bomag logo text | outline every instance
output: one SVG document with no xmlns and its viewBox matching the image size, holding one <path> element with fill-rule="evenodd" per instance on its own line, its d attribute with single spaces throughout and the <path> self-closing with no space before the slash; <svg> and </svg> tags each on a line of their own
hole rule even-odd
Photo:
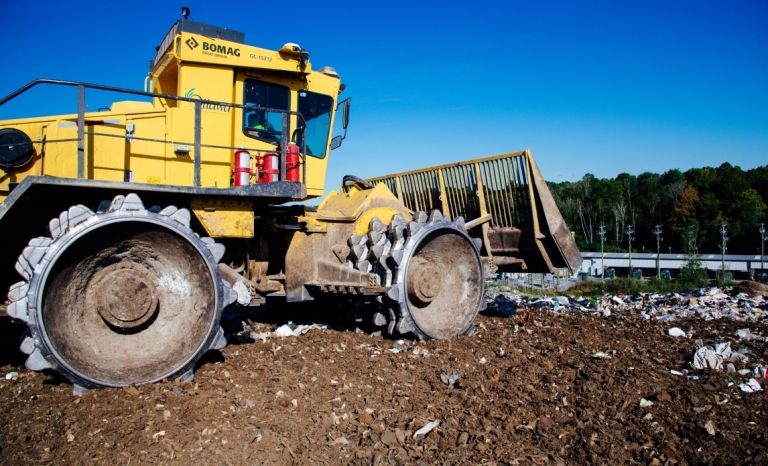
<svg viewBox="0 0 768 466">
<path fill-rule="evenodd" d="M 207 55 L 211 55 L 223 58 L 225 58 L 228 56 L 233 56 L 240 57 L 240 49 L 236 48 L 228 47 L 224 45 L 219 45 L 211 43 L 202 42 L 202 53 Z"/>
</svg>

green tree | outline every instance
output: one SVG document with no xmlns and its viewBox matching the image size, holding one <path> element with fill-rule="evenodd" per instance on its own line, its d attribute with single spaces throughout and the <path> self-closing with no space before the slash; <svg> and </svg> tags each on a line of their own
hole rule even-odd
<svg viewBox="0 0 768 466">
<path fill-rule="evenodd" d="M 671 169 L 661 175 L 660 182 L 664 191 L 664 196 L 661 203 L 660 210 L 660 217 L 665 219 L 669 217 L 678 199 L 684 190 L 689 185 L 683 173 L 677 169 Z"/>
<path fill-rule="evenodd" d="M 593 174 L 586 173 L 582 179 L 574 183 L 574 189 L 576 194 L 577 210 L 580 222 L 586 243 L 593 243 L 594 237 L 594 187 L 596 183 L 596 179 Z"/>
<path fill-rule="evenodd" d="M 598 223 L 611 225 L 613 216 L 612 207 L 614 203 L 622 199 L 622 190 L 621 185 L 617 180 L 609 179 L 600 179 L 596 181 L 594 188 L 595 210 L 595 216 Z"/>
<path fill-rule="evenodd" d="M 669 186 L 673 184 L 677 184 L 681 183 L 688 184 L 684 174 L 678 169 L 670 169 L 662 174 L 660 177 L 660 183 L 665 186 Z"/>
<path fill-rule="evenodd" d="M 743 191 L 738 197 L 736 204 L 736 210 L 738 214 L 737 220 L 740 225 L 742 230 L 747 230 L 757 226 L 760 222 L 764 220 L 768 208 L 757 191 L 751 188 Z"/>
<path fill-rule="evenodd" d="M 621 173 L 616 178 L 621 184 L 625 201 L 627 206 L 627 220 L 629 223 L 636 224 L 636 205 L 638 194 L 638 188 L 637 177 L 627 173 Z"/>
<path fill-rule="evenodd" d="M 576 227 L 578 220 L 578 211 L 575 194 L 572 187 L 572 183 L 569 182 L 555 183 L 548 182 L 548 185 L 558 208 L 570 231 L 576 232 Z"/>
<path fill-rule="evenodd" d="M 694 221 L 685 228 L 682 235 L 682 244 L 686 262 L 677 274 L 676 280 L 685 286 L 690 287 L 702 287 L 706 285 L 707 275 L 706 271 L 703 267 L 698 252 L 697 254 L 699 229 L 698 224 Z"/>
<path fill-rule="evenodd" d="M 749 187 L 749 183 L 745 174 L 739 166 L 732 166 L 729 162 L 724 163 L 715 170 L 716 178 L 716 183 L 712 186 L 710 191 L 716 194 L 722 205 L 727 206 L 735 205 L 735 203 L 742 192 Z"/>
<path fill-rule="evenodd" d="M 701 168 L 694 168 L 686 171 L 684 175 L 689 185 L 690 185 L 694 188 L 702 195 L 711 191 L 710 187 L 716 182 L 716 178 L 715 169 L 711 167 L 705 167 Z"/>
<path fill-rule="evenodd" d="M 672 232 L 680 234 L 684 229 L 683 225 L 689 225 L 691 222 L 696 221 L 698 204 L 700 199 L 697 190 L 691 186 L 687 186 L 683 191 L 676 202 L 669 220 L 672 226 Z"/>
<path fill-rule="evenodd" d="M 746 175 L 751 189 L 756 190 L 765 204 L 768 204 L 768 165 L 760 167 L 746 171 Z"/>
<path fill-rule="evenodd" d="M 644 172 L 638 176 L 637 180 L 638 186 L 638 201 L 642 207 L 646 221 L 653 222 L 659 219 L 659 210 L 662 200 L 665 195 L 665 189 L 661 182 L 661 177 L 657 174 L 648 172 Z"/>
</svg>

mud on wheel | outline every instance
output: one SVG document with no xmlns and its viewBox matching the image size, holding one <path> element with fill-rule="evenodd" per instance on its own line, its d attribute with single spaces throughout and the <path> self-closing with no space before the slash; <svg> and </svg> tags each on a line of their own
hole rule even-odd
<svg viewBox="0 0 768 466">
<path fill-rule="evenodd" d="M 217 264 L 225 249 L 210 238 L 200 238 L 189 228 L 190 212 L 174 207 L 146 209 L 135 193 L 102 202 L 95 213 L 82 205 L 73 206 L 48 223 L 50 237 L 33 238 L 16 262 L 16 269 L 25 279 L 11 287 L 8 296 L 11 302 L 7 311 L 11 317 L 27 323 L 29 332 L 20 349 L 29 356 L 25 365 L 31 370 L 54 369 L 73 383 L 85 387 L 122 386 L 190 375 L 195 363 L 206 351 L 223 347 L 226 342 L 219 324 L 223 308 L 236 296 L 219 277 Z"/>
<path fill-rule="evenodd" d="M 435 210 L 429 216 L 424 212 L 417 212 L 410 223 L 400 214 L 394 216 L 388 226 L 375 217 L 371 222 L 369 233 L 363 236 L 353 235 L 348 242 L 350 249 L 350 265 L 362 271 L 376 272 L 383 286 L 389 287 L 389 292 L 378 300 L 371 316 L 373 327 L 385 327 L 390 335 L 413 334 L 421 339 L 446 339 L 472 332 L 475 319 L 479 311 L 485 308 L 484 293 L 484 271 L 479 252 L 479 244 L 466 233 L 463 217 L 458 217 L 452 221 Z"/>
</svg>

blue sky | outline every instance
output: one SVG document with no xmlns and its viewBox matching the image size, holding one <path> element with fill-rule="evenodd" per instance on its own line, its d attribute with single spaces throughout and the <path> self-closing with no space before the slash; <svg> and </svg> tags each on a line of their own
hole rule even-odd
<svg viewBox="0 0 768 466">
<path fill-rule="evenodd" d="M 3 0 L 0 39 L 4 53 L 0 95 L 5 95 L 38 77 L 65 79 L 141 89 L 154 49 L 180 14 L 182 3 L 191 9 L 191 19 L 246 32 L 246 43 L 272 49 L 293 41 L 310 51 L 314 67 L 335 66 L 347 88 L 342 97 L 353 97 L 351 121 L 345 145 L 332 153 L 326 187 L 334 190 L 344 173 L 367 177 L 530 148 L 548 181 L 574 181 L 589 171 L 599 177 L 613 177 L 622 172 L 637 174 L 728 163 L 747 169 L 768 164 L 768 7 L 767 1 L 509 2 L 498 1 L 382 2 L 198 2 L 23 2 Z M 46 105 L 42 92 L 0 109 L 3 118 Z M 75 110 L 75 93 L 69 93 L 64 101 Z"/>
</svg>

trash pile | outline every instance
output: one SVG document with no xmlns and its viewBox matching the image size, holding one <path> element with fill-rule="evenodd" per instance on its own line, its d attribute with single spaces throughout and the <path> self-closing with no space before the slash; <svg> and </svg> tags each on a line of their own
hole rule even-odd
<svg viewBox="0 0 768 466">
<path fill-rule="evenodd" d="M 258 327 L 264 327 L 266 324 L 255 324 L 249 320 L 241 322 L 242 330 L 233 334 L 231 340 L 237 343 L 252 343 L 259 340 L 263 343 L 270 339 L 304 335 L 311 330 L 325 330 L 331 328 L 326 324 L 322 323 L 318 324 L 304 325 L 297 325 L 290 321 L 286 324 L 280 325 L 265 331 L 258 331 Z"/>
<path fill-rule="evenodd" d="M 729 381 L 728 386 L 737 385 L 742 392 L 749 394 L 764 391 L 757 379 L 765 379 L 767 367 L 761 363 L 756 363 L 761 358 L 752 353 L 748 347 L 742 347 L 737 350 L 732 350 L 730 342 L 724 342 L 711 345 L 704 345 L 703 340 L 696 340 L 697 349 L 690 364 L 693 369 L 700 370 L 707 369 L 717 371 L 727 371 Z M 764 343 L 768 338 L 752 334 L 750 329 L 740 329 L 734 333 L 744 343 L 755 341 Z M 689 375 L 687 368 L 680 371 L 669 371 L 674 375 L 683 375 L 694 381 L 705 379 L 707 375 Z M 742 377 L 751 377 L 744 383 L 739 383 L 733 377 L 737 374 Z M 667 333 L 672 336 L 678 335 L 677 328 L 672 328 Z M 743 367 L 737 371 L 736 364 Z M 690 338 L 690 333 L 686 336 Z"/>
<path fill-rule="evenodd" d="M 504 315 L 513 315 L 521 308 L 543 308 L 555 313 L 570 314 L 593 314 L 607 317 L 612 315 L 621 318 L 634 316 L 646 319 L 655 319 L 670 321 L 688 317 L 710 320 L 725 318 L 747 322 L 768 322 L 768 302 L 765 296 L 752 296 L 743 292 L 739 292 L 742 288 L 730 287 L 721 288 L 712 287 L 700 289 L 687 290 L 687 292 L 662 294 L 652 293 L 638 293 L 633 296 L 620 296 L 606 295 L 600 298 L 559 296 L 555 297 L 531 297 L 513 292 L 487 297 L 488 310 Z"/>
</svg>

